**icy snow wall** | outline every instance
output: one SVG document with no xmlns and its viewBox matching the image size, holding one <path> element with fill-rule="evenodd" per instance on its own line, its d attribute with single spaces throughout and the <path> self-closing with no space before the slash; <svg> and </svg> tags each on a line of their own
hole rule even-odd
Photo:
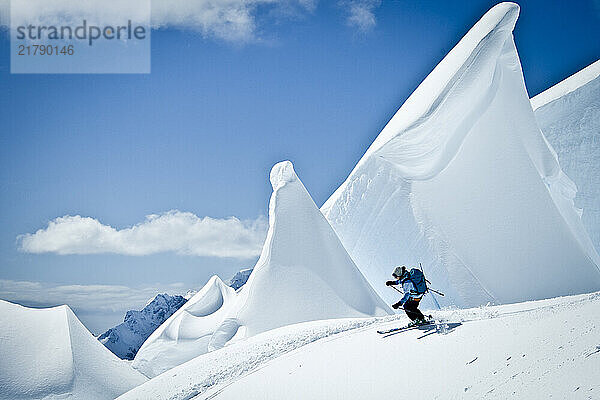
<svg viewBox="0 0 600 400">
<path fill-rule="evenodd" d="M 205 285 L 201 290 L 192 297 L 178 310 L 148 337 L 138 352 L 132 366 L 147 376 L 152 377 L 207 352 L 209 340 L 216 329 L 222 323 L 236 296 L 235 290 L 224 284 L 216 274 Z"/>
<path fill-rule="evenodd" d="M 489 302 L 504 303 L 600 290 L 598 257 L 573 205 L 575 186 L 561 170 L 555 154 L 539 130 L 529 101 L 512 33 L 520 9 L 515 3 L 501 3 L 485 14 L 429 75 L 406 101 L 372 144 L 346 180 L 324 204 L 322 210 L 359 268 L 382 297 L 392 303 L 398 295 L 384 285 L 395 265 L 404 264 L 414 266 L 421 261 L 433 287 L 446 292 L 446 297 L 436 297 L 442 305 L 473 306 Z M 433 307 L 432 296 L 426 296 L 425 306 Z"/>
<path fill-rule="evenodd" d="M 578 187 L 574 205 L 582 210 L 582 221 L 597 251 L 600 251 L 600 59 L 589 66 L 531 99 L 533 109 L 538 124 L 547 139 L 556 151 L 562 168 Z"/>
<path fill-rule="evenodd" d="M 0 399 L 15 399 L 62 398 L 89 400 L 100 399 L 112 399 L 146 381 L 145 377 L 134 370 L 126 362 L 119 359 L 94 338 L 76 317 L 68 306 L 62 306 L 45 309 L 32 309 L 0 300 Z"/>
<path fill-rule="evenodd" d="M 307 321 L 336 318 L 388 315 L 391 311 L 369 284 L 349 256 L 336 234 L 320 211 L 295 173 L 291 162 L 285 161 L 275 165 L 271 171 L 270 178 L 273 189 L 269 210 L 269 229 L 261 255 L 247 283 L 239 290 L 237 302 L 232 312 L 213 336 L 209 348 L 219 348 L 235 336 L 239 338 L 249 337 L 274 328 Z"/>
</svg>

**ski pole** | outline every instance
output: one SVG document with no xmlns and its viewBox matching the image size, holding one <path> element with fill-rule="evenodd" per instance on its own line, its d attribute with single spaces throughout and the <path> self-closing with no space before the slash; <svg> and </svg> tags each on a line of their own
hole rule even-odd
<svg viewBox="0 0 600 400">
<path fill-rule="evenodd" d="M 428 290 L 433 292 L 441 296 L 446 296 L 443 293 L 433 289 L 429 288 L 427 288 Z M 394 286 L 389 286 L 392 288 L 402 294 L 404 293 L 398 289 Z"/>
<path fill-rule="evenodd" d="M 398 289 L 394 286 L 388 286 L 390 287 L 402 294 L 405 294 L 403 292 Z"/>
</svg>

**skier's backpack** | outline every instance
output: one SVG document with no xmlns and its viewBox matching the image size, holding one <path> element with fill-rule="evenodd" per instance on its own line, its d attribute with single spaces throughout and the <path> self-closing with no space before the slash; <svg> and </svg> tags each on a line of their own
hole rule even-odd
<svg viewBox="0 0 600 400">
<path fill-rule="evenodd" d="M 416 290 L 418 295 L 426 294 L 427 288 L 426 281 L 423 272 L 416 268 L 410 270 L 408 278 L 413 284 Z"/>
</svg>

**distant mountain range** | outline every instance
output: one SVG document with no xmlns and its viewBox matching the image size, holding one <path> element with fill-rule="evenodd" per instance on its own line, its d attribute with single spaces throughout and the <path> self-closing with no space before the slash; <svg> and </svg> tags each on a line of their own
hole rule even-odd
<svg viewBox="0 0 600 400">
<path fill-rule="evenodd" d="M 165 293 L 156 295 L 142 310 L 131 310 L 127 312 L 122 323 L 110 329 L 98 337 L 98 340 L 121 359 L 125 359 L 132 360 L 139 349 L 148 336 L 187 301 L 184 297 L 179 295 L 171 296 Z"/>
</svg>

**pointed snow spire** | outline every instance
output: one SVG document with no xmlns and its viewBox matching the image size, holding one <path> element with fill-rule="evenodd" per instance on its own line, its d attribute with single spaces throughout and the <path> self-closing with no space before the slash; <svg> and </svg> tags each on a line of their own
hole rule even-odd
<svg viewBox="0 0 600 400">
<path fill-rule="evenodd" d="M 370 147 L 346 180 L 323 206 L 322 210 L 361 270 L 380 294 L 390 302 L 395 296 L 383 285 L 394 264 L 423 264 L 430 280 L 445 293 L 444 304 L 473 306 L 490 302 L 503 303 L 593 291 L 600 289 L 599 259 L 573 205 L 575 186 L 562 171 L 555 153 L 539 130 L 528 97 L 512 33 L 520 9 L 515 3 L 500 3 L 487 12 L 436 67 L 401 107 Z"/>
<path fill-rule="evenodd" d="M 316 206 L 306 189 L 295 173 L 291 162 L 286 161 L 275 164 L 270 175 L 273 192 L 270 200 L 269 217 L 269 231 L 260 257 L 247 283 L 240 291 L 237 306 L 213 338 L 211 344 L 216 348 L 220 347 L 235 334 L 247 337 L 268 330 L 290 324 L 314 320 L 349 317 L 360 317 L 389 314 L 390 310 L 374 291 L 357 268 L 327 221 Z"/>
<path fill-rule="evenodd" d="M 149 377 L 153 377 L 167 370 L 185 362 L 208 351 L 208 344 L 211 336 L 215 330 L 221 323 L 234 302 L 236 294 L 234 289 L 224 284 L 220 278 L 215 275 L 200 290 L 148 337 L 136 355 L 133 363 L 134 367 Z"/>
</svg>

